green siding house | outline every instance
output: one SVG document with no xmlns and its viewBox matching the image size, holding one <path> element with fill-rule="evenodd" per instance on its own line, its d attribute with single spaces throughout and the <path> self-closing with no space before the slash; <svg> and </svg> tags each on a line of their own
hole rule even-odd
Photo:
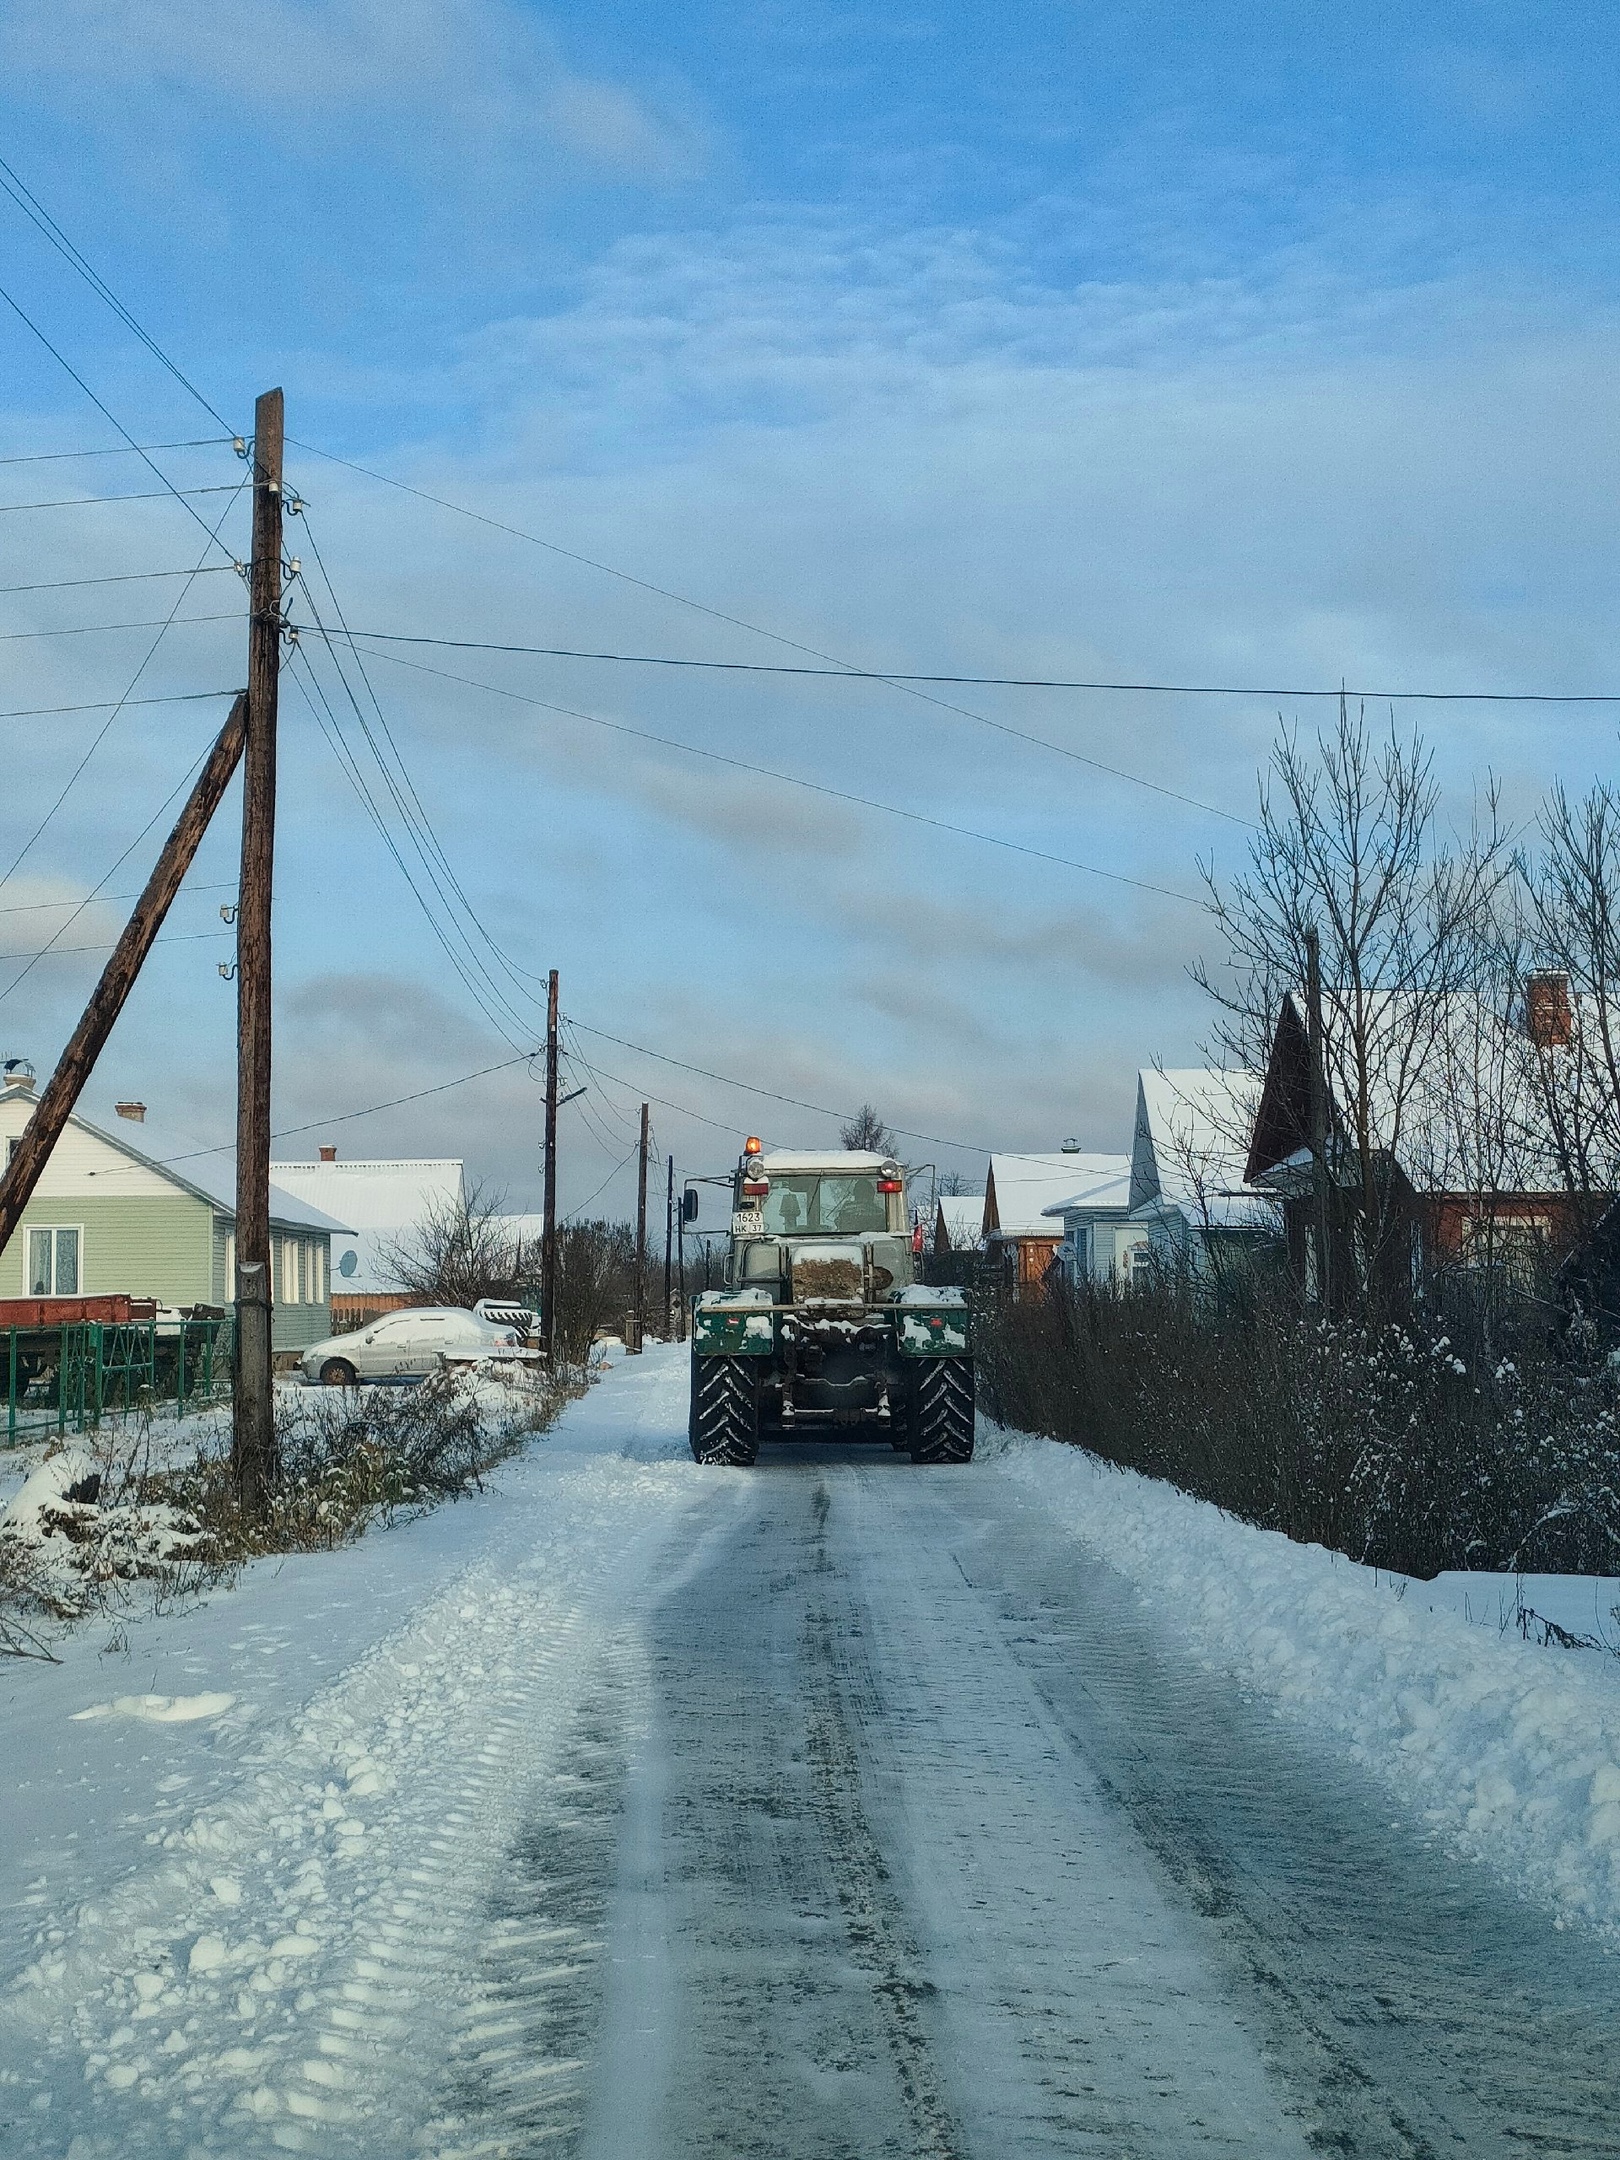
<svg viewBox="0 0 1620 2160">
<path fill-rule="evenodd" d="M 105 1125 L 73 1116 L 55 1148 L 14 1237 L 0 1253 L 0 1297 L 84 1295 L 118 1292 L 156 1300 L 161 1308 L 226 1307 L 234 1297 L 234 1150 L 199 1151 L 195 1142 L 158 1134 L 139 1103 L 119 1103 Z M 298 1350 L 330 1333 L 330 1241 L 345 1225 L 271 1185 L 273 1348 Z M 7 1160 L 37 1106 L 31 1078 L 14 1078 L 0 1090 L 0 1163 Z"/>
</svg>

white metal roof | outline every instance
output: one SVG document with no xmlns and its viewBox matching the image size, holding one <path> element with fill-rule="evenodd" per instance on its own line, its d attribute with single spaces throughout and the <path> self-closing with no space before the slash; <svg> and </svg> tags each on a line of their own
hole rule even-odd
<svg viewBox="0 0 1620 2160">
<path fill-rule="evenodd" d="M 1261 1075 L 1246 1071 L 1203 1068 L 1159 1070 L 1140 1070 L 1130 1194 L 1133 1211 L 1153 1205 L 1178 1210 L 1192 1226 L 1235 1228 L 1269 1226 L 1275 1218 L 1265 1198 L 1245 1183 L 1243 1174 L 1262 1085 Z"/>
<path fill-rule="evenodd" d="M 971 1195 L 939 1195 L 937 1205 L 952 1250 L 961 1251 L 976 1248 L 982 1241 L 985 1194 Z"/>
<path fill-rule="evenodd" d="M 1121 1158 L 1075 1150 L 1040 1154 L 993 1154 L 989 1165 L 996 1200 L 996 1223 L 989 1234 L 1012 1238 L 1027 1237 L 1054 1239 L 1061 1236 L 1061 1224 L 1048 1218 L 1047 1211 L 1092 1181 L 1111 1175 Z"/>
<path fill-rule="evenodd" d="M 365 1294 L 397 1288 L 388 1265 L 388 1252 L 434 1209 L 459 1206 L 464 1194 L 463 1165 L 459 1159 L 395 1159 L 276 1162 L 270 1166 L 273 1180 L 304 1203 L 340 1217 L 351 1228 L 333 1243 L 331 1277 L 333 1292 Z"/>
<path fill-rule="evenodd" d="M 1082 1158 L 1091 1168 L 1075 1182 L 1074 1190 L 1063 1199 L 1046 1207 L 1043 1211 L 1046 1216 L 1065 1217 L 1072 1213 L 1127 1213 L 1130 1205 L 1132 1158 L 1127 1155 L 1095 1155 Z"/>
<path fill-rule="evenodd" d="M 234 1219 L 236 1170 L 235 1147 L 211 1147 L 195 1136 L 169 1129 L 149 1116 L 139 1121 L 121 1118 L 114 1112 L 102 1121 L 74 1113 L 55 1149 L 45 1175 L 59 1192 L 78 1188 L 86 1193 L 151 1192 L 150 1177 L 189 1192 Z M 341 1216 L 320 1209 L 281 1187 L 272 1165 L 270 1216 L 276 1228 L 340 1234 L 344 1228 Z M 0 1103 L 11 1109 L 23 1106 L 30 1118 L 39 1101 L 36 1093 L 15 1087 L 0 1092 Z M 74 1133 L 88 1136 L 102 1147 L 81 1153 L 72 1146 Z"/>
</svg>

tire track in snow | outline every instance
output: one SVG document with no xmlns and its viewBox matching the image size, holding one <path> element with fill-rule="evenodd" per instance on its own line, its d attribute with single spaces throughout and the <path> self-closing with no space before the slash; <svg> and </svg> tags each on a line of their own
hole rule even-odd
<svg viewBox="0 0 1620 2160">
<path fill-rule="evenodd" d="M 858 1651 L 863 1633 L 847 1599 L 835 1601 L 831 1580 L 836 1574 L 828 1545 L 829 1488 L 823 1476 L 811 1501 L 814 1532 L 811 1566 L 819 1580 L 806 1605 L 803 1641 L 808 1718 L 807 1751 L 812 1771 L 812 1802 L 854 1955 L 869 1972 L 874 2014 L 882 2031 L 910 2121 L 912 2149 L 918 2160 L 962 2160 L 966 2150 L 941 2084 L 920 2008 L 937 1993 L 914 1938 L 881 1848 L 861 1805 L 859 1761 L 845 1698 L 859 1693 L 875 1708 L 875 1697 Z"/>
<path fill-rule="evenodd" d="M 567 1742 L 570 1719 L 593 1680 L 600 1624 L 653 1565 L 683 1507 L 701 1494 L 688 1473 L 607 1458 L 561 1463 L 545 1488 L 548 1511 L 518 1566 L 474 1565 L 254 1752 L 233 1797 L 161 1838 L 165 1856 L 98 1905 L 47 1918 L 36 1958 L 5 2002 L 0 2044 L 26 2097 L 7 2152 L 60 2160 L 64 2111 L 78 2131 L 73 2158 L 276 2153 L 397 2156 L 413 2148 L 435 2098 L 453 2010 L 483 1984 L 477 1951 L 492 1879 L 532 1810 L 531 1789 Z"/>
</svg>

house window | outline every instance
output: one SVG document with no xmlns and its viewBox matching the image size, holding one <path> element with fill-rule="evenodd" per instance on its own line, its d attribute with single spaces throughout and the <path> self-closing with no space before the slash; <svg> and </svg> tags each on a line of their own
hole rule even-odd
<svg viewBox="0 0 1620 2160">
<path fill-rule="evenodd" d="M 300 1303 L 299 1290 L 298 1240 L 284 1238 L 281 1244 L 281 1303 L 290 1305 Z"/>
<path fill-rule="evenodd" d="M 1504 1212 L 1471 1216 L 1463 1224 L 1459 1250 L 1465 1267 L 1499 1269 L 1505 1278 L 1521 1286 L 1533 1285 L 1540 1267 L 1544 1265 L 1551 1227 L 1550 1217 L 1542 1213 Z"/>
<path fill-rule="evenodd" d="M 81 1231 L 78 1227 L 29 1227 L 27 1257 L 28 1294 L 35 1297 L 74 1296 L 80 1293 Z"/>
<path fill-rule="evenodd" d="M 21 1146 L 21 1137 L 9 1137 L 6 1142 L 6 1155 L 5 1160 L 7 1169 Z"/>
<path fill-rule="evenodd" d="M 227 1302 L 234 1302 L 237 1294 L 236 1277 L 236 1241 L 234 1233 L 229 1233 L 226 1238 L 225 1249 L 225 1296 Z"/>
<path fill-rule="evenodd" d="M 309 1282 L 309 1301 L 318 1304 L 325 1302 L 327 1296 L 326 1273 L 326 1248 L 317 1240 L 309 1248 L 310 1273 Z"/>
</svg>

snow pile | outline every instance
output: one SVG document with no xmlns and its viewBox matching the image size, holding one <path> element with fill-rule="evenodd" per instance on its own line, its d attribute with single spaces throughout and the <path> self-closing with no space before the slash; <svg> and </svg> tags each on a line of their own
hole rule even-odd
<svg viewBox="0 0 1620 2160">
<path fill-rule="evenodd" d="M 95 1607 L 111 1583 L 165 1577 L 181 1562 L 197 1556 L 203 1539 L 199 1524 L 168 1504 L 133 1504 L 119 1489 L 124 1479 L 108 1454 L 80 1441 L 44 1457 L 0 1515 L 0 1581 L 14 1602 L 58 1618 L 73 1618 Z"/>
<path fill-rule="evenodd" d="M 86 2153 L 169 2157 L 189 2150 L 326 2152 L 365 2123 L 367 2150 L 401 2154 L 444 2095 L 434 2085 L 448 2024 L 460 2015 L 488 1898 L 526 1815 L 530 1794 L 622 1617 L 628 1589 L 657 1567 L 691 1479 L 688 1468 L 557 1451 L 519 1549 L 475 1561 L 298 1713 L 270 1724 L 230 1695 L 118 1698 L 77 1715 L 149 1723 L 155 1748 L 167 1727 L 212 1718 L 216 1747 L 243 1750 L 233 1790 L 150 1838 L 153 1863 L 83 1905 L 40 1913 L 30 1960 L 0 2002 L 0 2061 L 24 2062 L 40 2129 L 28 2153 L 60 2155 L 63 2143 L 50 2137 L 52 2096 L 70 2095 Z"/>
<path fill-rule="evenodd" d="M 1601 1655 L 1560 1653 L 1464 1617 L 1419 1585 L 1240 1522 L 1166 1484 L 1107 1467 L 1077 1449 L 1032 1437 L 986 1435 L 998 1466 L 1187 1632 L 1196 1657 L 1271 1698 L 1279 1713 L 1330 1734 L 1454 1844 L 1554 1910 L 1560 1924 L 1580 1918 L 1620 1944 L 1620 1667 Z"/>
</svg>

